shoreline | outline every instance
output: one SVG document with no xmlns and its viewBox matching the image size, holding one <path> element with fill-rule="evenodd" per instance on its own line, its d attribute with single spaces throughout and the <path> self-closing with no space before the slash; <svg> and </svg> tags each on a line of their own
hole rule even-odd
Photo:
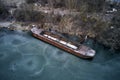
<svg viewBox="0 0 120 80">
<path fill-rule="evenodd" d="M 23 22 L 10 22 L 10 21 L 4 21 L 4 22 L 0 22 L 0 30 L 1 28 L 7 28 L 8 30 L 15 31 L 17 30 L 19 31 L 19 30 L 24 32 L 30 31 L 32 27 L 32 25 L 38 26 L 40 28 L 41 27 L 34 23 L 30 23 L 29 21 L 28 23 L 25 22 L 23 23 Z M 81 37 L 73 34 L 72 35 L 68 33 L 65 34 L 59 31 L 60 34 L 62 34 L 63 36 L 67 36 L 67 38 L 71 40 L 72 38 L 70 36 L 73 36 L 74 38 L 77 37 L 76 40 L 75 40 L 76 42 L 80 42 L 81 44 L 90 39 L 92 39 L 94 42 L 93 44 L 95 44 L 98 43 L 104 46 L 105 47 L 111 49 L 110 47 L 112 47 L 107 45 L 106 45 L 98 41 L 96 38 L 96 37 L 91 37 L 89 35 L 87 37 Z M 46 28 L 46 31 L 48 29 L 51 27 L 47 26 L 47 28 L 45 27 L 43 28 L 44 29 Z M 113 49 L 113 50 L 117 50 L 118 51 L 119 49 L 118 50 L 117 49 Z M 5 25 L 1 25 L 1 23 Z M 27 24 L 27 25 L 23 25 L 23 24 Z M 6 26 L 6 23 L 7 23 L 7 26 Z M 83 36 L 84 34 L 81 34 Z M 30 23 L 30 24 L 29 23 Z M 8 25 L 9 24 L 9 25 Z M 74 41 L 74 40 L 73 40 Z"/>
<path fill-rule="evenodd" d="M 114 52 L 116 52 L 120 51 L 120 50 L 112 49 L 110 47 L 99 42 L 94 38 L 88 37 L 87 40 L 85 40 L 82 42 L 75 40 L 75 42 L 82 44 L 88 42 L 90 40 L 92 40 L 92 44 L 95 46 L 91 48 L 93 48 L 97 45 L 100 45 L 104 47 L 104 48 Z M 11 31 L 16 31 L 29 32 L 31 30 L 22 30 L 18 29 L 20 30 L 15 29 L 11 29 L 7 27 L 1 27 L 0 25 L 0 29 L 5 28 L 6 28 Z M 72 42 L 73 40 L 72 41 L 69 37 L 68 39 L 70 39 Z M 86 44 L 84 45 L 88 45 L 90 44 Z M 61 34 L 64 36 L 66 35 Z M 72 37 L 75 38 L 75 36 Z M 68 35 L 69 36 L 70 38 L 70 35 Z M 79 39 L 78 37 L 77 39 Z"/>
</svg>

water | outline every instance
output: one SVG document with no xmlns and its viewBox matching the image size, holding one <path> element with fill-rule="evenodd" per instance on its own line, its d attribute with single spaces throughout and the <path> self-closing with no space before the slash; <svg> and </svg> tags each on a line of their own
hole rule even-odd
<svg viewBox="0 0 120 80">
<path fill-rule="evenodd" d="M 84 43 L 86 45 L 93 47 L 96 51 L 97 52 L 95 58 L 92 60 L 85 60 L 72 55 L 57 48 L 45 43 L 41 41 L 36 39 L 30 35 L 30 33 L 23 32 L 19 31 L 13 31 L 4 30 L 0 31 L 0 80 L 114 80 L 120 80 L 120 62 L 119 64 L 120 58 L 120 52 L 116 52 L 116 53 L 109 50 L 98 44 L 93 44 L 92 40 L 90 40 Z"/>
</svg>

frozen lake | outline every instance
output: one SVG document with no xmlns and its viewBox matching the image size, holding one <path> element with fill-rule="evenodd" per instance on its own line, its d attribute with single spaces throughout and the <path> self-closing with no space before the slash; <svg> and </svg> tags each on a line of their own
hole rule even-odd
<svg viewBox="0 0 120 80">
<path fill-rule="evenodd" d="M 114 80 L 120 80 L 120 56 L 120 52 L 113 52 L 107 49 L 100 45 L 96 44 L 93 45 L 91 40 L 90 40 L 83 44 L 85 44 L 92 47 L 96 50 L 96 55 L 94 59 L 92 60 L 84 60 L 75 56 L 72 55 L 57 48 L 45 43 L 41 41 L 36 39 L 37 38 L 32 37 L 30 33 L 28 33 L 20 31 L 16 31 L 0 30 L 0 80 Z"/>
</svg>

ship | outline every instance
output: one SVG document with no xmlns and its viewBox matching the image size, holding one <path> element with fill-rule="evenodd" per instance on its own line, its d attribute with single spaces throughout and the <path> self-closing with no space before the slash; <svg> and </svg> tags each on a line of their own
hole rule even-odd
<svg viewBox="0 0 120 80">
<path fill-rule="evenodd" d="M 82 44 L 79 44 L 68 39 L 63 37 L 64 36 L 62 36 L 58 34 L 53 31 L 49 30 L 45 30 L 41 28 L 33 27 L 31 30 L 33 36 L 38 39 L 50 44 L 67 52 L 78 57 L 83 58 L 89 58 L 87 59 L 92 58 L 94 57 L 96 52 L 91 48 Z"/>
</svg>

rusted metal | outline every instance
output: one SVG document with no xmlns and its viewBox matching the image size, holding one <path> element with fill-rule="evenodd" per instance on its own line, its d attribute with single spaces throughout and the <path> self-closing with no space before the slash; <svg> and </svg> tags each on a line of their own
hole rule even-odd
<svg viewBox="0 0 120 80">
<path fill-rule="evenodd" d="M 52 45 L 57 47 L 70 53 L 79 57 L 84 58 L 93 58 L 95 55 L 95 50 L 94 50 L 89 47 L 85 46 L 81 44 L 75 44 L 75 43 L 68 40 L 60 36 L 49 31 L 44 31 L 43 29 L 39 29 L 35 27 L 31 29 L 31 31 L 33 34 L 33 36 L 39 39 Z"/>
</svg>

